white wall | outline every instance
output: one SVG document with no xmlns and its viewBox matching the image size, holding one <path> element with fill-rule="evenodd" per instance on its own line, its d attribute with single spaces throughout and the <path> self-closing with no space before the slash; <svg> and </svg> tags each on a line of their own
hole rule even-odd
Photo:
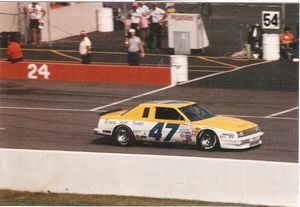
<svg viewBox="0 0 300 207">
<path fill-rule="evenodd" d="M 97 25 L 96 10 L 103 7 L 103 3 L 73 3 L 69 6 L 62 7 L 55 9 L 49 9 L 48 7 L 47 14 L 45 17 L 45 29 L 42 30 L 43 41 L 52 41 L 70 36 L 79 35 L 81 30 L 85 30 L 88 32 L 97 31 Z M 41 3 L 46 9 L 48 3 L 43 2 L 45 3 Z M 50 24 L 50 35 L 48 29 L 48 21 Z"/>
<path fill-rule="evenodd" d="M 197 200 L 242 203 L 266 205 L 297 206 L 298 202 L 298 163 L 289 163 L 219 159 L 188 157 L 118 154 L 78 152 L 0 149 L 0 189 L 7 189 L 45 192 L 49 191 L 58 193 L 63 192 L 86 194 L 101 194 L 128 195 L 165 198 L 192 199 Z"/>
<path fill-rule="evenodd" d="M 103 3 L 73 3 L 69 6 L 62 7 L 55 9 L 50 9 L 49 2 L 39 2 L 45 9 L 47 13 L 44 19 L 45 23 L 45 27 L 42 31 L 42 41 L 52 41 L 63 38 L 75 35 L 79 35 L 81 30 L 85 30 L 89 32 L 97 31 L 97 23 L 96 10 L 103 7 Z M 18 3 L 16 2 L 0 2 L 0 9 L 1 13 L 14 14 L 17 15 L 12 15 L 0 14 L 0 32 L 11 32 L 20 31 Z M 23 2 L 22 5 L 25 6 L 30 2 Z M 50 32 L 49 34 L 48 27 L 50 25 Z M 28 29 L 28 20 L 26 26 Z M 22 16 L 24 19 L 25 17 L 23 14 Z"/>
<path fill-rule="evenodd" d="M 19 19 L 18 15 L 6 15 L 9 14 L 18 14 L 18 3 L 16 2 L 0 2 L 0 9 L 1 13 L 7 13 L 5 14 L 0 14 L 0 32 L 14 32 L 19 31 Z"/>
</svg>

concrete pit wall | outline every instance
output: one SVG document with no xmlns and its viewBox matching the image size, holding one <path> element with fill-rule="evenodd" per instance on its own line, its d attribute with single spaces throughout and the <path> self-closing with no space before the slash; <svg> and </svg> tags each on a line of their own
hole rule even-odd
<svg viewBox="0 0 300 207">
<path fill-rule="evenodd" d="M 165 86 L 171 84 L 171 72 L 170 68 L 166 67 L 135 66 L 113 65 L 76 64 L 64 63 L 35 62 L 20 62 L 13 64 L 6 61 L 0 61 L 0 79 L 17 79 L 43 81 L 60 81 L 83 82 L 106 83 L 131 84 L 152 85 L 158 85 Z"/>
<path fill-rule="evenodd" d="M 281 206 L 298 206 L 298 163 L 290 163 L 221 159 L 189 157 L 121 154 L 79 152 L 6 149 L 0 149 L 0 189 L 6 189 L 39 192 L 71 193 L 86 194 L 102 194 L 166 198 L 187 199 L 220 202 L 229 202 L 243 204 Z"/>
</svg>

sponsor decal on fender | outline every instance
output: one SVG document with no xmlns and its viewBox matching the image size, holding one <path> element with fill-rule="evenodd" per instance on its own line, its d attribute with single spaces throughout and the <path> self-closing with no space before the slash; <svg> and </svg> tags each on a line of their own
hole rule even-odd
<svg viewBox="0 0 300 207">
<path fill-rule="evenodd" d="M 112 120 L 106 120 L 105 119 L 104 124 L 111 125 L 115 125 L 116 123 L 116 121 Z"/>
</svg>

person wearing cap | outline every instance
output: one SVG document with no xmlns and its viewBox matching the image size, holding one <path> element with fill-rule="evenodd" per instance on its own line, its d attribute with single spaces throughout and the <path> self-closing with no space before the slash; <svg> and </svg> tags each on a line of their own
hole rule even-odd
<svg viewBox="0 0 300 207">
<path fill-rule="evenodd" d="M 140 63 L 140 57 L 144 57 L 145 55 L 144 51 L 143 44 L 140 38 L 136 36 L 136 32 L 135 29 L 129 29 L 128 35 L 125 41 L 125 45 L 128 49 L 128 64 L 131 65 L 139 65 Z"/>
<path fill-rule="evenodd" d="M 148 48 L 151 49 L 152 49 L 153 39 L 154 41 L 154 36 L 156 36 L 156 49 L 161 49 L 161 34 L 162 30 L 161 23 L 166 19 L 167 15 L 167 13 L 162 9 L 158 7 L 157 8 L 157 3 L 153 3 L 152 5 L 152 9 L 150 11 L 151 22 L 150 27 L 150 33 L 148 43 Z"/>
<path fill-rule="evenodd" d="M 85 31 L 81 31 L 80 35 L 81 39 L 79 47 L 79 52 L 81 56 L 81 63 L 84 64 L 90 64 L 91 62 L 91 53 L 92 45 L 90 40 L 87 35 L 87 32 Z"/>
<path fill-rule="evenodd" d="M 31 2 L 33 3 L 26 5 L 28 6 L 24 8 L 26 14 L 29 15 L 30 23 L 29 21 L 29 26 L 31 30 L 32 39 L 32 43 L 33 45 L 40 44 L 41 42 L 41 28 L 42 30 L 41 24 L 45 24 L 44 23 L 42 19 L 46 14 L 46 12 L 44 8 L 37 2 Z"/>
</svg>

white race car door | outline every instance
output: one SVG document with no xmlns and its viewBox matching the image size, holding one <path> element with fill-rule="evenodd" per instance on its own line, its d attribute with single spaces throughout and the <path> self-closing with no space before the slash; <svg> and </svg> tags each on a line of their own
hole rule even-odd
<svg viewBox="0 0 300 207">
<path fill-rule="evenodd" d="M 185 121 L 183 117 L 179 114 L 177 110 L 173 108 L 163 107 L 155 107 L 155 120 L 157 121 L 155 124 L 149 131 L 148 137 L 149 141 L 171 142 L 180 142 L 184 139 L 182 129 L 182 125 L 184 125 Z"/>
</svg>

